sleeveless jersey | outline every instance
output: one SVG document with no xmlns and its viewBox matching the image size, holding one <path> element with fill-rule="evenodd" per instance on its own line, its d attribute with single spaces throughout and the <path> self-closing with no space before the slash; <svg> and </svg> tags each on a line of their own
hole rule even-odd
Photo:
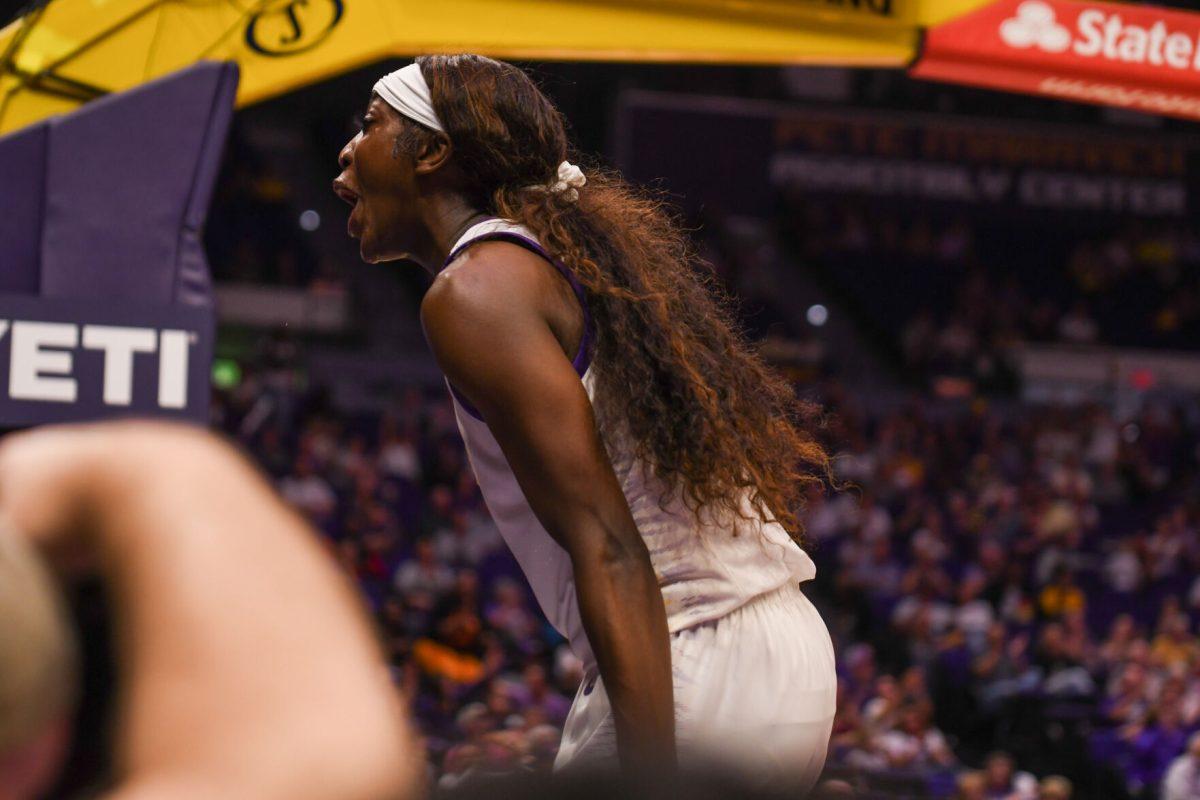
<svg viewBox="0 0 1200 800">
<path fill-rule="evenodd" d="M 662 591 L 671 634 L 725 616 L 757 596 L 815 577 L 815 564 L 776 521 L 752 514 L 748 494 L 740 502 L 750 520 L 704 508 L 697 519 L 676 491 L 671 493 L 634 455 L 624 435 L 605 432 L 605 443 L 616 475 L 645 544 Z M 530 507 L 500 447 L 482 418 L 458 392 L 450 385 L 457 421 L 481 494 L 501 534 L 527 578 L 543 613 L 590 669 L 595 662 L 580 619 L 570 558 L 565 550 L 550 537 Z M 496 218 L 470 227 L 452 249 L 447 266 L 466 248 L 481 241 L 509 241 L 544 257 L 569 281 L 584 311 L 585 332 L 573 363 L 591 401 L 595 403 L 595 384 L 589 363 L 594 332 L 583 287 L 569 270 L 546 252 L 526 227 Z"/>
</svg>

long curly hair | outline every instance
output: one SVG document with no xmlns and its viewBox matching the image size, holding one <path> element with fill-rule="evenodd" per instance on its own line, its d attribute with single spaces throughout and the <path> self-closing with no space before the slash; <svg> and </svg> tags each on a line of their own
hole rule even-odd
<svg viewBox="0 0 1200 800">
<path fill-rule="evenodd" d="M 533 231 L 544 247 L 574 273 L 585 288 L 596 336 L 592 364 L 597 384 L 596 415 L 600 431 L 623 430 L 631 439 L 635 453 L 667 487 L 679 492 L 693 512 L 712 506 L 746 518 L 744 499 L 761 519 L 777 519 L 799 544 L 804 542 L 800 514 L 804 489 L 829 477 L 829 456 L 810 431 L 821 419 L 817 406 L 799 400 L 791 386 L 763 362 L 739 330 L 730 301 L 697 258 L 687 236 L 662 200 L 630 186 L 613 171 L 590 167 L 577 199 L 545 189 L 557 180 L 557 166 L 568 157 L 569 145 L 562 116 L 524 71 L 512 65 L 476 55 L 427 55 L 417 60 L 465 181 L 464 195 L 478 210 L 523 224 Z M 415 122 L 407 121 L 414 136 L 431 133 Z"/>
</svg>

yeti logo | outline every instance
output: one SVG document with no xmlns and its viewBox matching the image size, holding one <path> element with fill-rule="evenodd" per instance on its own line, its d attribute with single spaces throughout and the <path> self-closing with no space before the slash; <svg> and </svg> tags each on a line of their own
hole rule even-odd
<svg viewBox="0 0 1200 800">
<path fill-rule="evenodd" d="M 163 409 L 185 409 L 188 397 L 189 352 L 197 338 L 195 333 L 187 330 L 98 325 L 0 319 L 0 340 L 7 338 L 10 348 L 8 397 L 15 400 L 61 403 L 75 403 L 79 395 L 78 382 L 74 376 L 74 351 L 81 349 L 103 352 L 103 403 L 108 406 L 127 407 L 133 402 L 135 354 L 158 354 L 157 405 Z"/>
<path fill-rule="evenodd" d="M 1016 16 L 1005 20 L 1000 26 L 999 33 L 1002 40 L 1011 47 L 1024 49 L 1035 46 L 1046 52 L 1059 53 L 1067 50 L 1071 42 L 1071 35 L 1068 29 L 1056 21 L 1054 8 L 1039 0 L 1026 0 L 1017 9 Z"/>
</svg>

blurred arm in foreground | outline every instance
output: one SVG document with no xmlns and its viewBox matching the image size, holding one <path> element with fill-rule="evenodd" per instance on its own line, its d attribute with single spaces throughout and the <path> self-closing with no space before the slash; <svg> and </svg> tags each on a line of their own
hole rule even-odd
<svg viewBox="0 0 1200 800">
<path fill-rule="evenodd" d="M 162 423 L 119 423 L 53 428 L 10 436 L 0 447 L 0 510 L 7 529 L 33 544 L 56 569 L 97 569 L 113 597 L 120 691 L 116 738 L 118 784 L 105 800 L 182 800 L 219 798 L 266 800 L 388 800 L 414 795 L 421 760 L 366 618 L 349 583 L 338 574 L 308 526 L 279 500 L 257 472 L 227 444 L 198 430 Z M 0 647 L 20 647 L 22 643 L 3 641 Z M 0 770 L 9 754 L 0 751 Z"/>
</svg>

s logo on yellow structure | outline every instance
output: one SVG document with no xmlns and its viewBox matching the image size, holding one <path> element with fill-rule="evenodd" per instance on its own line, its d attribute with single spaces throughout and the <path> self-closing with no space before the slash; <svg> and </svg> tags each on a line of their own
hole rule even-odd
<svg viewBox="0 0 1200 800">
<path fill-rule="evenodd" d="M 251 17 L 245 32 L 246 45 L 252 50 L 262 55 L 273 57 L 287 56 L 304 52 L 320 44 L 332 31 L 341 20 L 344 10 L 343 0 L 273 0 Z"/>
</svg>

